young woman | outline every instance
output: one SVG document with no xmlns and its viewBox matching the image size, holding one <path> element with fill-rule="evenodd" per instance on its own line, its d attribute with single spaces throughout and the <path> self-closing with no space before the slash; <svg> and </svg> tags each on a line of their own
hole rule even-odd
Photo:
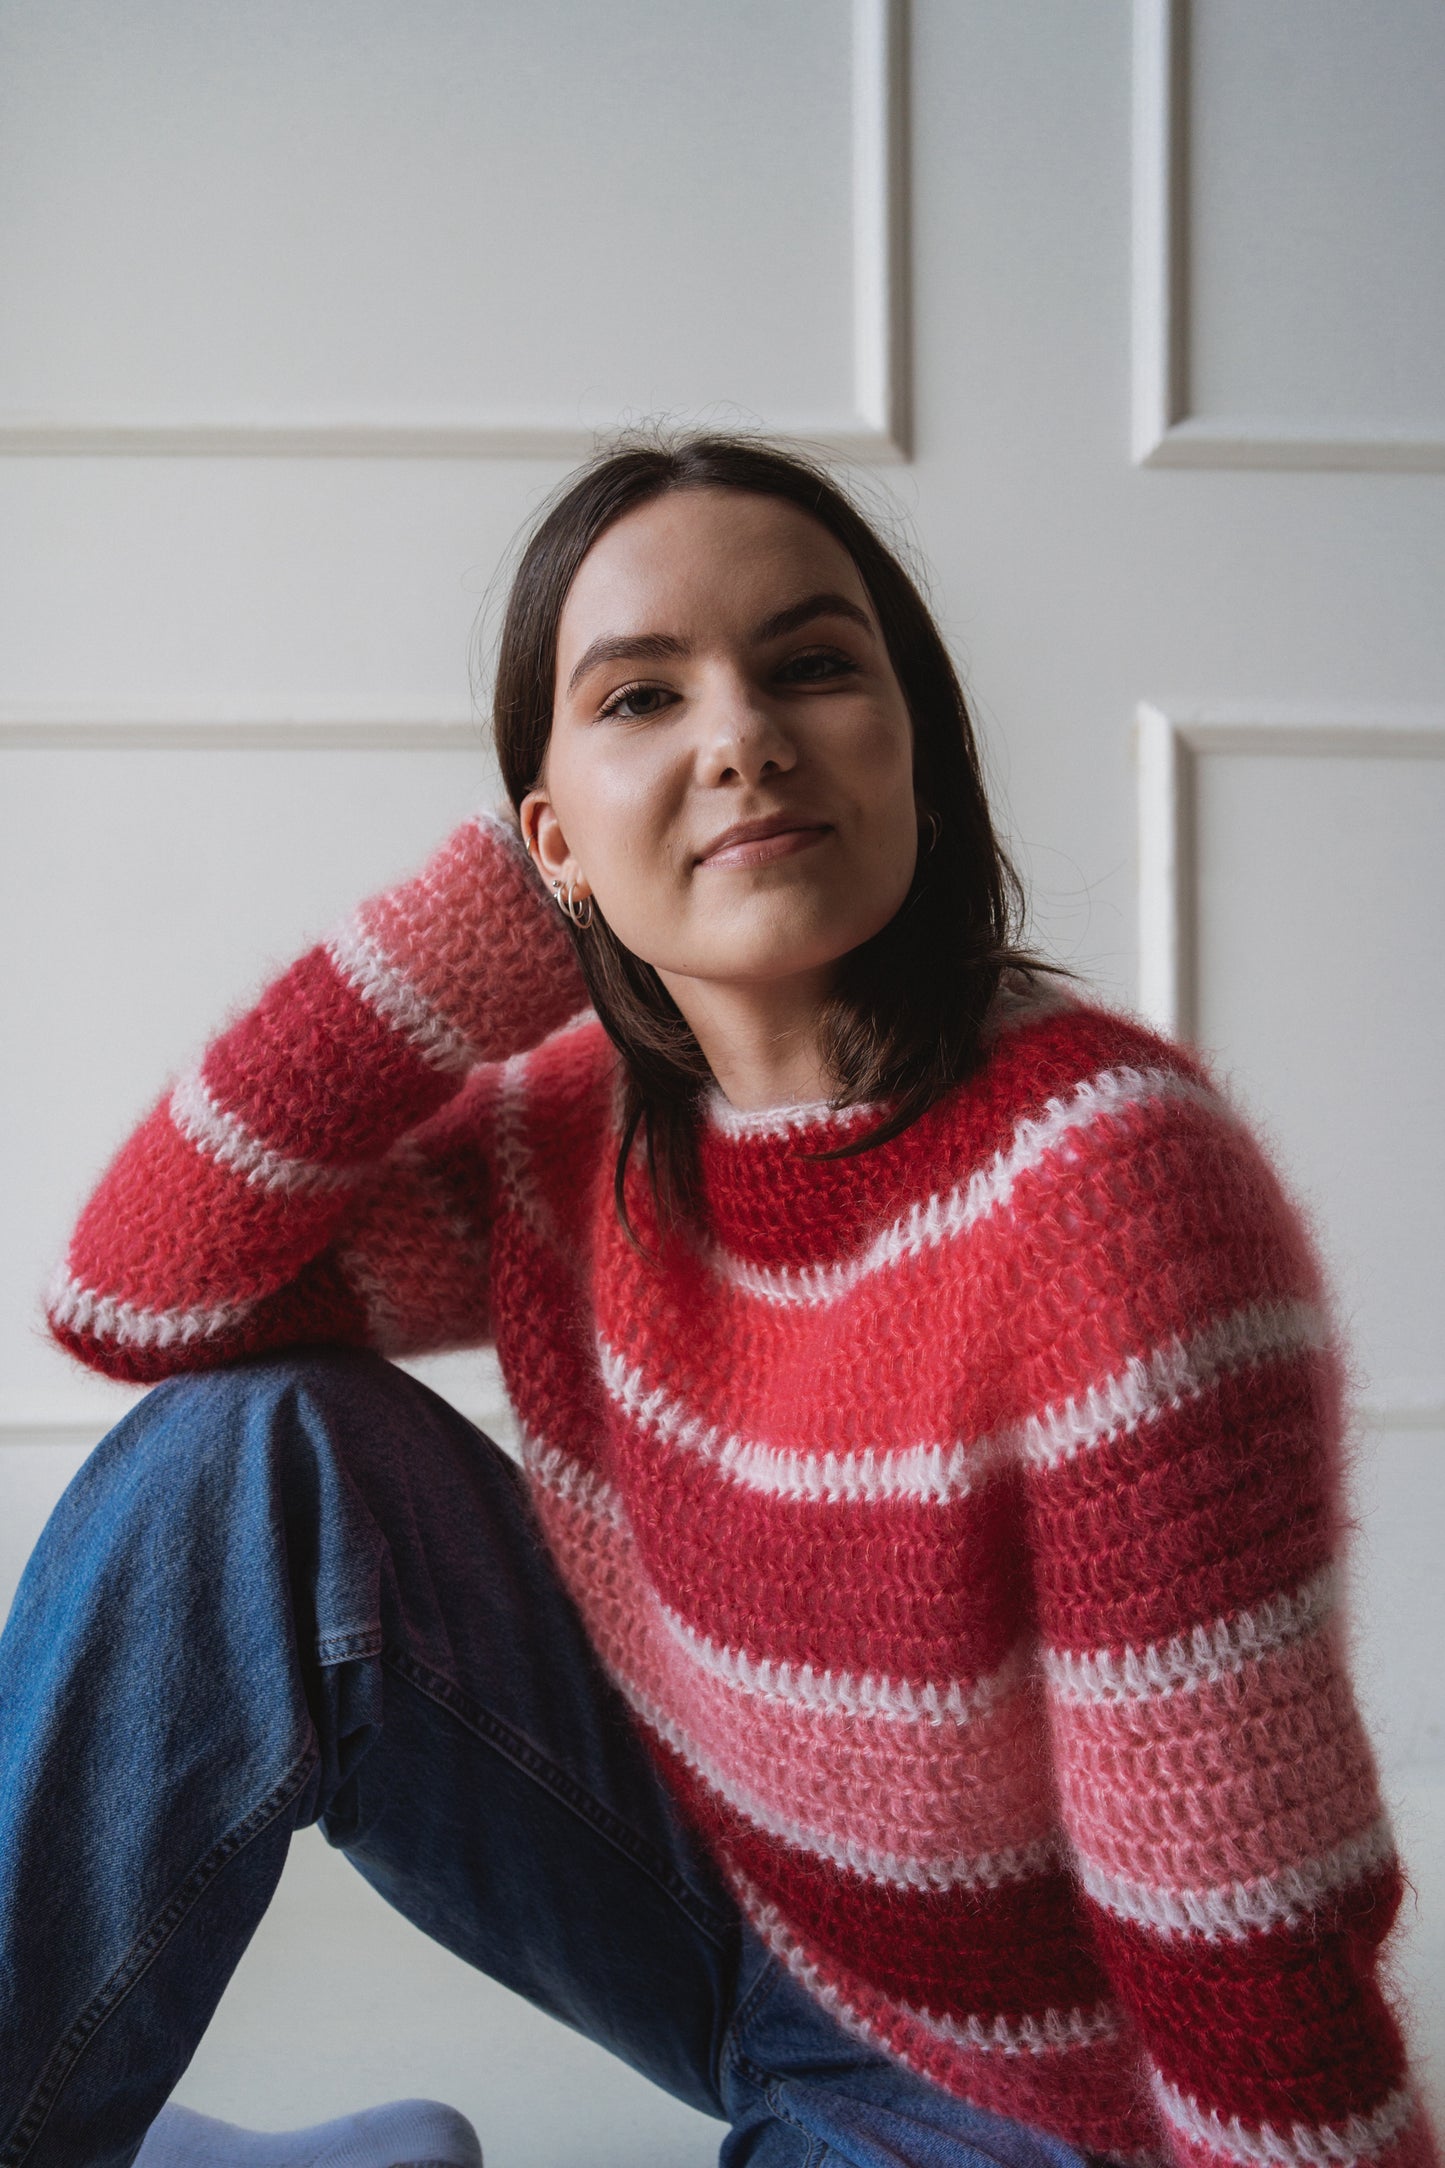
<svg viewBox="0 0 1445 2168">
<path fill-rule="evenodd" d="M 218 1037 L 124 1147 L 81 1217 L 49 1308 L 59 1341 L 109 1375 L 160 1384 L 85 1463 L 31 1560 L 4 1643 L 0 2168 L 122 2168 L 160 2112 L 275 1886 L 292 1830 L 313 1823 L 422 1929 L 726 2123 L 729 2168 L 1170 2160 L 1179 2168 L 1420 2168 L 1435 2156 L 1376 1967 L 1402 1882 L 1341 1655 L 1334 1579 L 1345 1358 L 1309 1233 L 1255 1141 L 1197 1055 L 1084 998 L 1012 944 L 1020 893 L 989 818 L 968 712 L 942 642 L 906 572 L 848 501 L 806 462 L 753 441 L 699 437 L 604 455 L 564 489 L 523 556 L 502 632 L 494 726 L 510 809 L 468 820 L 418 876 L 371 900 Z M 525 1472 L 385 1357 L 492 1341 L 519 1416 Z"/>
</svg>

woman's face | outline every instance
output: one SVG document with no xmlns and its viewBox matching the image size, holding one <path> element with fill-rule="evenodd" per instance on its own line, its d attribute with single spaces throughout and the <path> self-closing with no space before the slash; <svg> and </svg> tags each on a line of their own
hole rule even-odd
<svg viewBox="0 0 1445 2168">
<path fill-rule="evenodd" d="M 670 979 L 743 983 L 821 974 L 892 919 L 910 887 L 918 844 L 910 719 L 863 582 L 846 549 L 820 524 L 785 501 L 711 487 L 674 491 L 627 514 L 600 536 L 579 567 L 560 618 L 553 723 L 541 785 L 522 802 L 522 824 L 544 878 L 576 881 L 627 947 Z M 760 822 L 773 834 L 728 842 L 729 831 Z"/>
</svg>

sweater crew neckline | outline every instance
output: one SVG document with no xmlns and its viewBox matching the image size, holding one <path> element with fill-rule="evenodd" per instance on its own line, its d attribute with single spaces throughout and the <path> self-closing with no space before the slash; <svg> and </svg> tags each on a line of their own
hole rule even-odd
<svg viewBox="0 0 1445 2168">
<path fill-rule="evenodd" d="M 852 1125 L 863 1119 L 880 1117 L 888 1111 L 886 1101 L 868 1101 L 836 1106 L 830 1101 L 788 1102 L 763 1108 L 743 1109 L 736 1107 L 715 1083 L 701 1095 L 700 1106 L 706 1128 L 716 1137 L 735 1140 L 780 1139 L 802 1131 Z"/>
</svg>

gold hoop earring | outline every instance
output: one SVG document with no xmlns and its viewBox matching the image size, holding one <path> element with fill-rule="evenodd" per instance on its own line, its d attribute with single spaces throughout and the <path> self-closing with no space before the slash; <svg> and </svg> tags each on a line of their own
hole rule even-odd
<svg viewBox="0 0 1445 2168">
<path fill-rule="evenodd" d="M 593 899 L 590 895 L 579 898 L 576 894 L 576 879 L 567 881 L 564 894 L 561 878 L 553 878 L 552 885 L 554 900 L 573 924 L 581 930 L 591 925 L 594 913 Z"/>
</svg>

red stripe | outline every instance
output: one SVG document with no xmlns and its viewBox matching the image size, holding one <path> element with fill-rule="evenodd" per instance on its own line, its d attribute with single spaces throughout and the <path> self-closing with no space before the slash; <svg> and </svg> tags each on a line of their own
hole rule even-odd
<svg viewBox="0 0 1445 2168">
<path fill-rule="evenodd" d="M 1051 1643 L 1072 1649 L 1118 1648 L 1160 1640 L 1298 1585 L 1328 1561 L 1334 1546 L 1334 1510 L 1320 1447 L 1322 1370 L 1318 1356 L 1305 1355 L 1265 1362 L 1234 1373 L 1130 1434 L 1031 1476 L 1033 1546 L 1042 1635 Z"/>
<path fill-rule="evenodd" d="M 1393 1866 L 1329 1900 L 1311 1929 L 1279 1929 L 1213 1943 L 1197 1936 L 1164 1937 L 1090 1908 L 1100 1950 L 1122 2002 L 1130 2010 L 1166 2079 L 1207 2108 L 1254 2123 L 1334 2123 L 1378 2105 L 1403 2079 L 1407 2065 L 1400 2032 L 1371 1976 L 1376 1949 L 1398 1908 L 1403 1883 Z"/>
<path fill-rule="evenodd" d="M 263 1142 L 282 1153 L 328 1165 L 379 1157 L 399 1135 L 430 1114 L 455 1092 L 457 1079 L 440 1074 L 341 977 L 323 949 L 316 946 L 269 987 L 252 1010 L 211 1045 L 204 1059 L 204 1078 L 215 1099 Z"/>
<path fill-rule="evenodd" d="M 877 1883 L 777 1842 L 748 1823 L 706 1788 L 669 1748 L 643 1734 L 688 1818 L 717 1850 L 736 1865 L 807 1942 L 867 1978 L 879 1991 L 940 2015 L 1013 2018 L 1099 2002 L 1108 1992 L 1067 1874 L 1048 1872 L 990 1888 L 934 1892 Z"/>
<path fill-rule="evenodd" d="M 833 1263 L 850 1256 L 873 1234 L 929 1195 L 946 1190 L 1011 1146 L 1021 1121 L 1039 1115 L 1052 1097 L 1067 1097 L 1082 1080 L 1109 1067 L 1145 1062 L 1193 1076 L 1198 1071 L 1185 1055 L 1162 1040 L 1141 1042 L 1139 1028 L 1100 1012 L 1049 1019 L 1002 1038 L 989 1064 L 969 1080 L 968 1091 L 939 1102 L 898 1138 L 840 1162 L 808 1157 L 864 1135 L 879 1117 L 863 1116 L 775 1136 L 702 1132 L 699 1157 L 718 1239 L 759 1267 L 780 1268 Z M 786 1210 L 777 1209 L 779 1184 L 786 1193 Z"/>
<path fill-rule="evenodd" d="M 1021 1546 L 1019 1485 L 1011 1471 L 945 1508 L 903 1499 L 871 1504 L 800 1502 L 760 1495 L 723 1480 L 696 1455 L 618 1425 L 612 1440 L 614 1478 L 628 1499 L 630 1518 L 647 1571 L 666 1602 L 709 1637 L 757 1656 L 922 1682 L 975 1677 L 996 1669 L 1026 1629 L 1026 1591 L 1018 1566 Z"/>
<path fill-rule="evenodd" d="M 69 1254 L 72 1273 L 93 1292 L 152 1310 L 217 1306 L 267 1293 L 319 1248 L 345 1205 L 339 1193 L 284 1194 L 253 1184 L 178 1134 L 162 1101 L 124 1146 L 80 1217 Z"/>
</svg>

